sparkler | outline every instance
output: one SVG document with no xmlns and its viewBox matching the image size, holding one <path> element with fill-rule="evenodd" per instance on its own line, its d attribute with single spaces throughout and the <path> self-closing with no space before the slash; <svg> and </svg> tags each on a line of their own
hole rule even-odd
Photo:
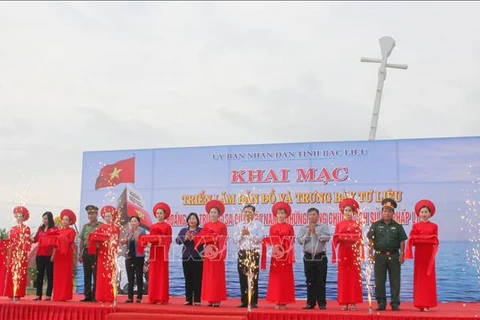
<svg viewBox="0 0 480 320">
<path fill-rule="evenodd" d="M 256 263 L 256 259 L 255 255 L 252 251 L 248 250 L 247 255 L 244 260 L 243 263 L 246 268 L 246 273 L 248 281 L 248 290 L 247 295 L 248 299 L 247 308 L 248 312 L 251 312 L 251 305 L 252 299 L 254 292 L 254 282 L 257 276 L 258 271 L 258 267 Z"/>
<path fill-rule="evenodd" d="M 362 231 L 363 243 L 363 248 L 359 247 L 359 250 L 364 250 L 364 256 L 365 266 L 364 271 L 365 279 L 366 283 L 365 284 L 367 291 L 368 302 L 368 306 L 369 314 L 373 314 L 372 299 L 372 287 L 371 283 L 372 269 L 373 261 L 370 260 L 369 253 L 369 240 L 367 236 L 367 232 L 363 231 L 366 225 L 367 227 L 365 216 L 359 213 L 357 221 Z M 362 265 L 362 255 L 358 253 L 357 257 L 357 261 L 360 266 Z M 364 208 L 360 212 L 366 211 L 368 209 Z"/>
<path fill-rule="evenodd" d="M 118 244 L 118 234 L 114 232 L 111 236 L 108 253 L 109 258 L 107 261 L 110 265 L 111 274 L 110 275 L 111 279 L 110 280 L 110 284 L 112 287 L 114 300 L 113 303 L 113 307 L 117 306 L 117 266 Z"/>
<path fill-rule="evenodd" d="M 256 261 L 256 257 L 252 255 L 252 250 L 246 250 L 246 256 L 242 258 L 242 263 L 244 267 L 244 272 L 247 277 L 247 308 L 248 312 L 252 311 L 251 307 L 251 303 L 254 292 L 254 288 L 253 283 L 257 276 L 258 268 Z M 239 194 L 239 198 L 245 199 L 239 203 L 243 206 L 247 204 L 253 204 L 246 201 L 247 197 L 240 197 L 240 195 L 244 195 L 243 190 L 241 190 Z M 249 189 L 244 193 L 248 196 L 251 193 Z M 255 187 L 253 187 L 253 194 L 255 191 Z M 247 228 L 245 225 L 244 227 L 246 230 Z M 251 239 L 247 241 L 252 241 Z M 254 219 L 254 217 L 251 218 Z"/>
<path fill-rule="evenodd" d="M 17 298 L 17 294 L 19 286 L 20 280 L 21 282 L 22 264 L 22 253 L 20 252 L 21 248 L 18 248 L 12 247 L 12 268 L 13 290 L 13 296 L 12 301 L 16 303 L 19 299 Z"/>
<path fill-rule="evenodd" d="M 17 296 L 21 282 L 26 274 L 26 263 L 27 257 L 28 235 L 23 233 L 26 231 L 26 227 L 22 225 L 19 225 L 19 233 L 17 241 L 13 241 L 11 250 L 12 256 L 12 269 L 13 291 L 13 297 L 12 301 L 16 302 L 20 299 Z"/>
<path fill-rule="evenodd" d="M 251 312 L 251 301 L 253 293 L 252 283 L 253 281 L 253 274 L 251 270 L 249 270 L 248 275 L 248 303 L 247 307 L 248 312 Z"/>
<path fill-rule="evenodd" d="M 106 269 L 107 269 L 110 279 L 109 285 L 111 285 L 113 294 L 113 305 L 114 309 L 117 306 L 118 288 L 118 253 L 120 249 L 119 246 L 119 237 L 120 231 L 119 220 L 120 212 L 119 212 L 116 219 L 113 215 L 113 220 L 111 228 L 111 234 L 109 243 L 107 243 L 108 247 L 107 256 L 107 260 L 108 265 Z"/>
<path fill-rule="evenodd" d="M 366 284 L 368 299 L 369 310 L 369 314 L 371 314 L 373 313 L 372 302 L 372 291 L 370 283 L 371 281 L 372 267 L 372 263 L 369 262 L 368 261 L 365 269 L 366 283 Z M 366 259 L 369 260 L 369 259 L 370 258 Z"/>
</svg>

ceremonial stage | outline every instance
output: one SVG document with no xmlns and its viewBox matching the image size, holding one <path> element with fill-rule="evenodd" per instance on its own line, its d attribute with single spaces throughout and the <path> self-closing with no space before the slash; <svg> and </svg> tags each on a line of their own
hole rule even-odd
<svg viewBox="0 0 480 320">
<path fill-rule="evenodd" d="M 411 302 L 402 302 L 401 311 L 394 312 L 388 309 L 384 311 L 374 311 L 369 315 L 368 303 L 359 304 L 356 311 L 341 311 L 339 306 L 336 302 L 328 301 L 327 310 L 303 310 L 305 300 L 298 300 L 296 304 L 288 305 L 286 310 L 275 310 L 272 305 L 261 299 L 258 307 L 250 312 L 246 309 L 236 307 L 239 303 L 238 299 L 230 299 L 222 304 L 220 308 L 213 308 L 205 305 L 199 306 L 183 306 L 184 299 L 180 297 L 172 297 L 168 305 L 151 305 L 146 302 L 140 303 L 125 304 L 126 296 L 121 295 L 115 308 L 110 304 L 79 302 L 83 295 L 74 295 L 74 301 L 68 302 L 32 301 L 33 296 L 28 296 L 15 303 L 4 297 L 0 297 L 0 320 L 7 320 L 131 320 L 190 319 L 229 320 L 271 320 L 269 319 L 292 320 L 303 319 L 308 320 L 327 319 L 331 320 L 364 319 L 476 319 L 480 316 L 480 303 L 463 303 L 459 302 L 441 303 L 429 312 L 421 312 L 414 308 Z M 146 296 L 143 301 L 148 301 Z"/>
</svg>

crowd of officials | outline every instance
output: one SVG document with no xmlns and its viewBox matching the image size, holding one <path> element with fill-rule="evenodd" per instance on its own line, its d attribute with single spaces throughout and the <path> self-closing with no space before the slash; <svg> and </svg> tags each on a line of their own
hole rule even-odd
<svg viewBox="0 0 480 320">
<path fill-rule="evenodd" d="M 148 231 L 141 227 L 141 216 L 130 216 L 128 232 L 120 238 L 119 213 L 114 206 L 105 206 L 100 210 L 94 205 L 87 205 L 88 220 L 79 233 L 78 261 L 84 265 L 84 302 L 114 302 L 117 275 L 116 260 L 119 249 L 125 250 L 125 264 L 128 280 L 128 297 L 125 303 L 142 303 L 145 262 L 145 249 L 149 248 L 148 271 L 148 304 L 167 304 L 169 300 L 169 253 L 172 242 L 182 247 L 182 263 L 185 282 L 185 305 L 200 305 L 202 300 L 212 307 L 217 307 L 227 299 L 225 265 L 228 238 L 238 245 L 238 270 L 241 295 L 239 308 L 258 308 L 258 272 L 267 268 L 267 251 L 271 246 L 270 263 L 266 301 L 273 304 L 276 309 L 285 309 L 287 305 L 295 302 L 295 288 L 293 266 L 295 259 L 295 242 L 302 246 L 307 298 L 305 309 L 327 309 L 326 282 L 328 266 L 327 243 L 331 241 L 331 263 L 338 263 L 337 300 L 343 310 L 354 310 L 363 301 L 362 280 L 362 262 L 368 259 L 374 264 L 376 310 L 385 310 L 387 306 L 386 280 L 388 274 L 390 286 L 390 306 L 393 311 L 400 311 L 400 271 L 405 259 L 414 259 L 414 278 L 413 305 L 421 311 L 428 311 L 437 304 L 435 265 L 435 257 L 438 247 L 438 226 L 429 220 L 435 213 L 435 206 L 430 200 L 419 200 L 414 209 L 420 221 L 413 224 L 409 237 L 401 224 L 392 219 L 398 203 L 389 198 L 382 200 L 382 218 L 372 224 L 366 235 L 368 252 L 364 252 L 364 235 L 358 219 L 359 205 L 353 198 L 344 198 L 338 206 L 344 217 L 336 226 L 332 236 L 326 224 L 319 223 L 319 210 L 311 207 L 307 212 L 308 224 L 302 227 L 296 236 L 293 226 L 287 222 L 292 210 L 288 203 L 278 202 L 273 205 L 272 212 L 277 222 L 266 232 L 263 224 L 255 218 L 256 207 L 247 204 L 242 210 L 243 220 L 235 228 L 234 234 L 229 237 L 226 225 L 220 219 L 225 212 L 225 206 L 221 201 L 211 200 L 204 206 L 210 220 L 201 226 L 197 213 L 187 215 L 187 224 L 174 239 L 168 219 L 172 211 L 167 203 L 159 202 L 152 208 L 156 221 Z M 9 231 L 9 239 L 1 239 L 0 246 L 4 253 L 0 263 L 0 274 L 5 273 L 4 281 L 0 281 L 0 292 L 15 302 L 26 295 L 26 281 L 27 257 L 33 243 L 37 243 L 36 260 L 36 300 L 68 301 L 73 298 L 73 261 L 76 232 L 74 227 L 76 216 L 72 210 L 66 209 L 60 212 L 61 226 L 56 226 L 51 211 L 42 214 L 42 222 L 34 234 L 25 223 L 31 215 L 25 206 L 16 206 L 13 211 L 17 224 Z M 47 286 L 44 296 L 43 283 L 46 276 Z M 104 222 L 98 221 L 99 210 Z M 139 288 L 134 296 L 134 285 Z M 248 291 L 251 286 L 251 296 Z"/>
</svg>

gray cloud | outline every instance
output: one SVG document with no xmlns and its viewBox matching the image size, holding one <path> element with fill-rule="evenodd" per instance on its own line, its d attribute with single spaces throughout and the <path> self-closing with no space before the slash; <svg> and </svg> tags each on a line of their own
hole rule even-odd
<svg viewBox="0 0 480 320">
<path fill-rule="evenodd" d="M 113 150 L 127 146 L 127 148 L 137 148 L 153 147 L 159 144 L 170 144 L 174 142 L 172 136 L 168 131 L 164 130 L 162 125 L 163 121 L 159 119 L 155 126 L 151 125 L 145 121 L 135 118 L 113 116 L 99 108 L 81 107 L 77 109 L 79 116 L 84 122 L 84 134 L 78 135 L 74 138 L 78 145 L 85 141 L 89 141 L 90 146 L 93 140 L 99 147 L 109 144 Z"/>
<path fill-rule="evenodd" d="M 78 208 L 82 151 L 184 146 L 317 141 L 366 140 L 368 135 L 377 79 L 378 65 L 359 63 L 360 56 L 380 57 L 378 38 L 390 34 L 397 42 L 389 62 L 409 64 L 409 70 L 388 70 L 376 139 L 387 139 L 479 135 L 480 98 L 478 94 L 480 42 L 475 41 L 480 30 L 477 14 L 480 3 L 425 3 L 231 2 L 182 3 L 172 2 L 50 2 L 29 3 L 1 2 L 0 7 L 0 37 L 4 50 L 0 50 L 0 150 L 0 174 L 6 183 L 0 186 L 0 205 L 26 199 L 40 211 L 50 206 Z"/>
</svg>

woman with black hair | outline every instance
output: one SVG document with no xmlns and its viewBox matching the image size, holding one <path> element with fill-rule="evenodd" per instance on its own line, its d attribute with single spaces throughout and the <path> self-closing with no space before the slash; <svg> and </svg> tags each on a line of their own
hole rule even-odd
<svg viewBox="0 0 480 320">
<path fill-rule="evenodd" d="M 143 272 L 145 260 L 144 253 L 139 251 L 140 247 L 139 238 L 141 235 L 146 234 L 146 231 L 140 227 L 140 217 L 136 216 L 131 216 L 129 219 L 130 225 L 130 229 L 121 243 L 127 246 L 125 263 L 128 280 L 128 299 L 124 302 L 129 303 L 133 303 L 134 289 L 134 284 L 136 281 L 137 287 L 137 296 L 136 303 L 141 303 L 143 294 Z"/>
<path fill-rule="evenodd" d="M 56 229 L 55 223 L 53 217 L 53 215 L 49 210 L 42 215 L 42 222 L 33 238 L 33 243 L 38 243 L 36 257 L 36 298 L 32 299 L 35 301 L 41 300 L 42 298 L 43 285 L 45 273 L 47 277 L 47 282 L 46 299 L 47 301 L 51 300 L 53 285 L 53 260 L 52 255 L 54 250 L 53 246 L 46 245 L 42 243 L 41 239 L 45 237 L 47 233 L 47 230 Z"/>
<path fill-rule="evenodd" d="M 183 245 L 182 252 L 182 263 L 185 282 L 185 305 L 200 305 L 201 297 L 202 276 L 203 268 L 203 262 L 202 258 L 203 244 L 196 249 L 194 247 L 194 236 L 201 231 L 199 216 L 193 212 L 187 216 L 187 227 L 181 229 L 176 239 L 176 244 Z"/>
</svg>

